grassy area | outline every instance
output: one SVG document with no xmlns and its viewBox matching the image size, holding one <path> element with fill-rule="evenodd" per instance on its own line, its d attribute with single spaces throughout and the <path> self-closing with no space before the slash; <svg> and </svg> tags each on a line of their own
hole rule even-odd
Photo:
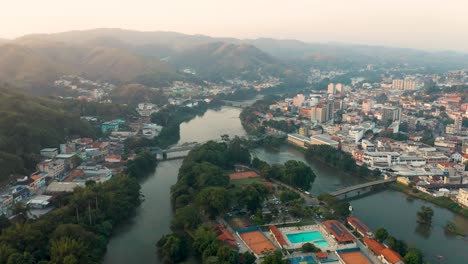
<svg viewBox="0 0 468 264">
<path fill-rule="evenodd" d="M 259 183 L 259 185 L 262 181 L 262 179 L 261 177 L 258 177 L 254 178 L 249 178 L 241 179 L 231 180 L 231 183 L 237 186 L 246 185 L 248 185 L 254 183 Z"/>
<path fill-rule="evenodd" d="M 468 208 L 463 208 L 455 202 L 450 199 L 446 197 L 434 197 L 428 194 L 418 191 L 403 184 L 399 183 L 393 183 L 389 186 L 393 189 L 404 193 L 410 196 L 430 202 L 440 207 L 446 208 L 453 212 L 461 215 L 468 218 Z"/>
</svg>

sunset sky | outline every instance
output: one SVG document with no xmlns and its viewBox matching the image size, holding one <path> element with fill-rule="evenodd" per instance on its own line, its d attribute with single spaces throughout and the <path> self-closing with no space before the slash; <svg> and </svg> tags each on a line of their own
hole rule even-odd
<svg viewBox="0 0 468 264">
<path fill-rule="evenodd" d="M 62 0 L 0 0 L 0 37 L 13 38 L 32 33 L 50 33 L 63 31 L 110 27 L 148 31 L 173 31 L 190 34 L 200 34 L 223 37 L 252 38 L 264 37 L 296 39 L 312 42 L 335 42 L 369 44 L 427 49 L 468 51 L 468 0 L 273 0 L 166 0 L 82 0 L 78 1 Z"/>
</svg>

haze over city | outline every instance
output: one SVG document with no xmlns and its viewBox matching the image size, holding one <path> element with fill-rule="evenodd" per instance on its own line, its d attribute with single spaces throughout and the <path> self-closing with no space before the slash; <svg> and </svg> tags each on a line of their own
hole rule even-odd
<svg viewBox="0 0 468 264">
<path fill-rule="evenodd" d="M 166 1 L 135 0 L 118 2 L 107 0 L 96 1 L 86 0 L 73 2 L 56 0 L 32 1 L 21 0 L 5 2 L 0 12 L 2 25 L 9 25 L 0 28 L 0 38 L 14 38 L 33 33 L 52 33 L 73 30 L 82 30 L 96 28 L 121 28 L 145 31 L 173 31 L 190 34 L 201 34 L 220 37 L 255 38 L 265 37 L 302 40 L 309 42 L 333 42 L 378 45 L 435 50 L 443 50 L 468 51 L 466 44 L 468 40 L 468 18 L 465 13 L 468 7 L 468 2 L 463 0 L 438 1 L 434 0 L 418 0 L 408 1 L 404 0 L 384 1 L 362 0 L 351 1 L 333 0 L 255 1 L 240 0 L 222 2 L 213 0 L 187 1 L 182 0 Z"/>
</svg>

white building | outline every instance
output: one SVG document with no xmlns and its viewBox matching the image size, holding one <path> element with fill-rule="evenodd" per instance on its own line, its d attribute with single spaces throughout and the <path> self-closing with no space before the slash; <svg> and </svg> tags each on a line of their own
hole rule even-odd
<svg viewBox="0 0 468 264">
<path fill-rule="evenodd" d="M 466 207 L 468 207 L 468 188 L 461 188 L 458 193 L 457 198 L 458 203 L 463 206 Z"/>
</svg>

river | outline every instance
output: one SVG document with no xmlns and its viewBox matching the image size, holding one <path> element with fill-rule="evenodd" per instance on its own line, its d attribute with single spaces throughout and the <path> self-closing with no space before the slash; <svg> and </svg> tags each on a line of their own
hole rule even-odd
<svg viewBox="0 0 468 264">
<path fill-rule="evenodd" d="M 353 214 L 359 218 L 373 229 L 383 226 L 394 236 L 404 240 L 422 250 L 430 263 L 450 263 L 457 264 L 468 263 L 468 240 L 443 233 L 443 227 L 447 220 L 452 220 L 468 234 L 468 220 L 454 214 L 447 210 L 430 205 L 435 210 L 434 221 L 434 226 L 429 234 L 416 229 L 416 212 L 420 206 L 427 203 L 417 200 L 409 201 L 404 194 L 392 191 L 383 191 L 354 200 L 351 203 L 354 208 Z M 156 255 L 155 245 L 161 236 L 170 232 L 170 223 L 172 216 L 170 204 L 170 186 L 176 182 L 178 170 L 182 164 L 182 160 L 172 160 L 159 163 L 155 173 L 142 182 L 142 190 L 145 200 L 137 211 L 136 216 L 126 225 L 119 229 L 109 242 L 107 254 L 104 259 L 104 264 L 149 263 L 160 263 Z M 223 107 L 218 110 L 209 110 L 203 115 L 181 125 L 180 143 L 191 142 L 203 142 L 210 139 L 217 140 L 224 134 L 228 134 L 232 139 L 235 135 L 242 136 L 246 134 L 242 127 L 238 117 L 242 109 L 230 107 Z M 339 173 L 323 164 L 309 164 L 317 176 L 311 190 L 313 194 L 318 194 L 332 191 L 364 182 L 364 180 Z M 303 153 L 292 147 L 285 145 L 278 151 L 272 151 L 261 148 L 253 150 L 253 155 L 270 163 L 282 163 L 291 159 L 305 161 Z M 438 259 L 435 255 L 443 255 L 445 262 Z"/>
</svg>

